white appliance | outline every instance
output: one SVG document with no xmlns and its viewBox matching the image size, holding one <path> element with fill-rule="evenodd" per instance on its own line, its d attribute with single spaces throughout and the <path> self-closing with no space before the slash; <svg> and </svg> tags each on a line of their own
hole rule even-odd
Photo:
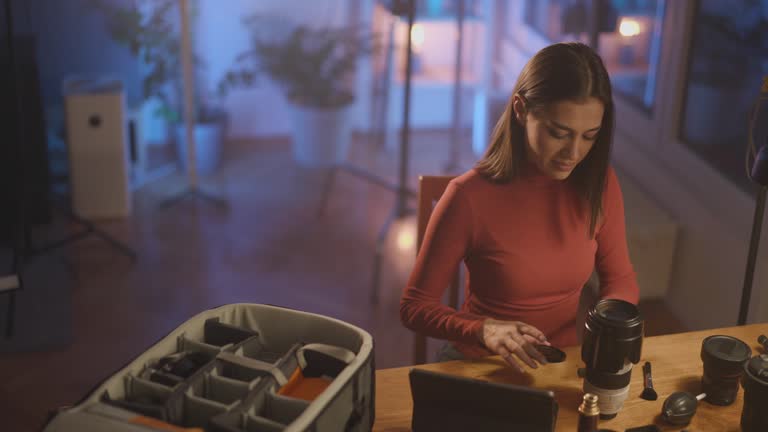
<svg viewBox="0 0 768 432">
<path fill-rule="evenodd" d="M 73 211 L 80 217 L 95 219 L 106 219 L 127 217 L 131 212 L 131 201 L 129 181 L 129 154 L 126 125 L 124 92 L 122 82 L 114 80 L 68 80 L 64 86 L 67 137 L 69 158 L 70 183 Z"/>
</svg>

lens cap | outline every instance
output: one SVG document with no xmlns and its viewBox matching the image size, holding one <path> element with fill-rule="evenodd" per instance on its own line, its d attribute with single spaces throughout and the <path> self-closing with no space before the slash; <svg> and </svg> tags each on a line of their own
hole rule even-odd
<svg viewBox="0 0 768 432">
<path fill-rule="evenodd" d="M 715 335 L 705 338 L 702 344 L 701 357 L 704 362 L 710 363 L 716 367 L 724 369 L 727 371 L 741 369 L 745 362 L 749 360 L 752 354 L 749 346 L 741 340 L 730 336 L 722 335 Z"/>
<path fill-rule="evenodd" d="M 547 362 L 552 363 L 559 363 L 565 361 L 566 357 L 565 352 L 559 349 L 549 345 L 538 344 L 534 347 L 545 356 Z"/>
</svg>

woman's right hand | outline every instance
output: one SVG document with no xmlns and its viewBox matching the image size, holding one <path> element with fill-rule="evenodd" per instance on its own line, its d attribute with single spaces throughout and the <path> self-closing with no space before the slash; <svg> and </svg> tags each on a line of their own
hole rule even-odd
<svg viewBox="0 0 768 432">
<path fill-rule="evenodd" d="M 525 370 L 520 364 L 518 359 L 532 368 L 539 368 L 537 363 L 547 364 L 545 357 L 535 348 L 534 344 L 542 344 L 549 345 L 544 334 L 536 328 L 528 324 L 517 321 L 505 321 L 488 319 L 483 322 L 481 340 L 488 349 L 502 357 L 506 362 L 515 367 L 524 374 Z"/>
</svg>

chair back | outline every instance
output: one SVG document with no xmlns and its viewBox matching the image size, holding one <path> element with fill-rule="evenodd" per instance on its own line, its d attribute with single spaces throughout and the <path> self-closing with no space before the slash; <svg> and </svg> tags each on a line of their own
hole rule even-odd
<svg viewBox="0 0 768 432">
<path fill-rule="evenodd" d="M 417 218 L 417 251 L 420 250 L 427 226 L 432 214 L 434 207 L 442 196 L 448 185 L 455 176 L 419 176 L 419 183 L 418 201 Z M 426 362 L 427 348 L 427 337 L 422 334 L 416 333 L 414 338 L 413 355 L 413 364 L 421 364 Z M 459 309 L 460 268 L 456 267 L 455 273 L 448 291 L 448 305 L 456 309 Z"/>
</svg>

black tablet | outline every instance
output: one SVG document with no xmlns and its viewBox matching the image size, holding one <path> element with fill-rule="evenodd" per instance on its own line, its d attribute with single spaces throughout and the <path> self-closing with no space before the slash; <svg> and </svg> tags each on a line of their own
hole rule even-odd
<svg viewBox="0 0 768 432">
<path fill-rule="evenodd" d="M 445 432 L 478 430 L 487 431 L 504 431 L 551 432 L 555 430 L 558 408 L 553 392 L 510 384 L 496 383 L 419 369 L 412 369 L 409 374 L 413 404 L 412 426 L 413 432 L 441 431 Z"/>
</svg>

